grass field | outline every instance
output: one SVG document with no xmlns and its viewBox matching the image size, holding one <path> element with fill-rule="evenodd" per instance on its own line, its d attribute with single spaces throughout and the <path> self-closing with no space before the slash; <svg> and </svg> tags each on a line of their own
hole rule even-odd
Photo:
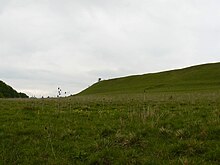
<svg viewBox="0 0 220 165">
<path fill-rule="evenodd" d="M 220 164 L 220 90 L 216 91 L 184 92 L 169 92 L 129 94 L 107 95 L 94 95 L 76 96 L 67 98 L 53 99 L 0 99 L 0 164 L 156 164 L 216 164 Z"/>
<path fill-rule="evenodd" d="M 0 164 L 95 164 L 150 164 L 154 165 L 165 164 L 181 165 L 202 164 L 220 164 L 220 63 L 202 65 L 178 70 L 159 73 L 134 76 L 102 81 L 95 84 L 77 95 L 65 98 L 49 99 L 0 99 Z"/>
</svg>

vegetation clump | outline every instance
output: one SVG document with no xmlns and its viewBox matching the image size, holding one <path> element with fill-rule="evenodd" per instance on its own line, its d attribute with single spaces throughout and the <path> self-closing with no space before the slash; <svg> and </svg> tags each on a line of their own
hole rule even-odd
<svg viewBox="0 0 220 165">
<path fill-rule="evenodd" d="M 23 93 L 19 93 L 11 87 L 3 82 L 3 81 L 0 80 L 0 98 L 28 98 L 28 97 L 27 95 Z"/>
</svg>

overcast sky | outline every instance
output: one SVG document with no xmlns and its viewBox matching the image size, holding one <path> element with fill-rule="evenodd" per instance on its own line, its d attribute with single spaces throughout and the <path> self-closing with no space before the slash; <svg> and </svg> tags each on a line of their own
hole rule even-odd
<svg viewBox="0 0 220 165">
<path fill-rule="evenodd" d="M 136 74 L 155 72 L 185 67 L 193 65 L 220 61 L 220 0 L 111 0 L 107 1 L 103 0 L 0 0 L 0 80 L 4 81 L 20 92 L 24 92 L 31 96 L 57 96 L 57 86 L 70 94 L 76 93 L 87 87 L 97 81 L 99 77 L 106 79 Z"/>
</svg>

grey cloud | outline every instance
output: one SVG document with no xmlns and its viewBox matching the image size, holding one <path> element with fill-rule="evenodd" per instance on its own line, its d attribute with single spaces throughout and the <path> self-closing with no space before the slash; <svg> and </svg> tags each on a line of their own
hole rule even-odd
<svg viewBox="0 0 220 165">
<path fill-rule="evenodd" d="M 220 14 L 218 7 L 220 4 L 219 0 L 182 0 L 178 1 L 172 0 L 157 0 L 151 1 L 141 0 L 137 1 L 129 0 L 113 0 L 109 1 L 97 0 L 83 0 L 79 1 L 73 0 L 35 0 L 31 1 L 25 0 L 21 1 L 13 0 L 0 0 L 0 78 L 10 82 L 16 87 L 29 93 L 34 93 L 47 95 L 56 93 L 56 86 L 60 84 L 69 91 L 75 93 L 97 81 L 99 76 L 106 79 L 121 76 L 133 74 L 139 74 L 189 66 L 196 64 L 219 61 L 220 31 L 220 24 L 219 20 Z"/>
</svg>

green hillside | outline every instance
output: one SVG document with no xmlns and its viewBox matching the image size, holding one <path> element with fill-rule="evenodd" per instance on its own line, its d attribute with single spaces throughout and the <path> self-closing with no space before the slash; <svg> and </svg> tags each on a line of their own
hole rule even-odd
<svg viewBox="0 0 220 165">
<path fill-rule="evenodd" d="M 132 76 L 107 80 L 96 83 L 90 87 L 79 93 L 79 95 L 98 94 L 106 94 L 121 93 L 119 94 L 128 93 L 140 93 L 145 91 L 148 92 L 166 92 L 189 91 L 212 90 L 216 90 L 220 89 L 220 63 L 212 63 L 210 64 L 206 64 L 195 66 L 190 67 L 182 69 L 168 71 L 157 73 L 153 73 L 141 75 Z"/>
<path fill-rule="evenodd" d="M 19 93 L 11 87 L 3 82 L 3 81 L 0 80 L 0 98 L 28 98 L 28 97 L 27 95 L 23 93 Z"/>
</svg>

